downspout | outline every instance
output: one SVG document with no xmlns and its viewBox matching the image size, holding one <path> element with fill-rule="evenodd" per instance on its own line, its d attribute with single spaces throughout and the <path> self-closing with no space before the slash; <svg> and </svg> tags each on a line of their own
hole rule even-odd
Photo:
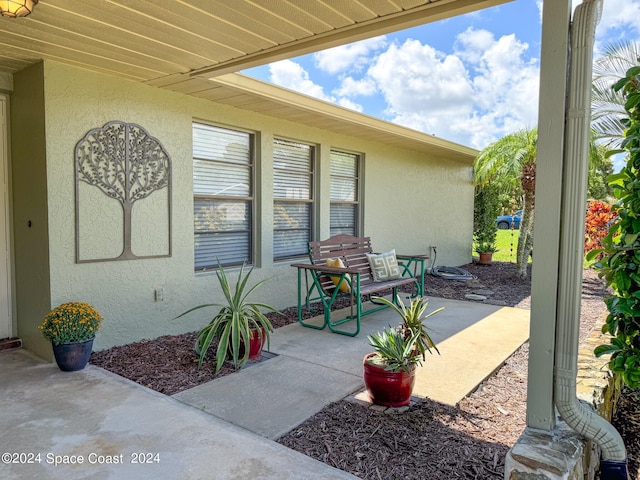
<svg viewBox="0 0 640 480">
<path fill-rule="evenodd" d="M 585 0 L 576 9 L 571 31 L 571 51 L 568 102 L 565 129 L 565 157 L 562 184 L 561 229 L 558 281 L 558 287 L 554 382 L 554 402 L 560 415 L 568 425 L 582 435 L 596 442 L 602 449 L 601 480 L 627 479 L 626 450 L 621 436 L 612 425 L 578 400 L 576 390 L 578 343 L 584 245 L 584 225 L 589 152 L 591 88 L 593 47 L 596 26 L 600 19 L 603 0 Z"/>
</svg>

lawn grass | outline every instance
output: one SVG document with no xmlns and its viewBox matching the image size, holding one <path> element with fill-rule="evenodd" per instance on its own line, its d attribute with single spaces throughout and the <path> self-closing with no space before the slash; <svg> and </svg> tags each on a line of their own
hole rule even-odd
<svg viewBox="0 0 640 480">
<path fill-rule="evenodd" d="M 519 236 L 519 230 L 497 230 L 496 244 L 498 251 L 493 254 L 492 259 L 496 261 L 516 263 L 517 247 Z M 597 261 L 595 260 L 589 262 L 585 259 L 583 263 L 585 268 L 593 265 Z M 529 260 L 530 264 L 532 260 L 530 256 Z"/>
<path fill-rule="evenodd" d="M 496 244 L 498 251 L 495 252 L 492 257 L 494 261 L 510 262 L 514 263 L 516 262 L 517 246 L 519 235 L 519 230 L 497 230 Z"/>
</svg>

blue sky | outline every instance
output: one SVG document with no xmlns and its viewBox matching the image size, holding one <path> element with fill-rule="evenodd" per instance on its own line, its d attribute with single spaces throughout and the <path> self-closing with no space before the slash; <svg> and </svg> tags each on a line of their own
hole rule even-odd
<svg viewBox="0 0 640 480">
<path fill-rule="evenodd" d="M 517 0 L 510 3 L 451 19 L 426 25 L 344 46 L 243 71 L 248 75 L 385 120 L 479 149 L 507 134 L 522 128 L 531 128 L 537 124 L 541 19 L 541 0 Z M 602 46 L 612 41 L 627 39 L 640 41 L 640 0 L 604 0 L 603 16 L 597 31 L 595 50 L 597 55 Z M 575 7 L 581 0 L 572 0 Z"/>
</svg>

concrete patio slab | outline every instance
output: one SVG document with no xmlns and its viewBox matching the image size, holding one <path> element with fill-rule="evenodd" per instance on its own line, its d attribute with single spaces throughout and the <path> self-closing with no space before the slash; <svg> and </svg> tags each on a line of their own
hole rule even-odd
<svg viewBox="0 0 640 480">
<path fill-rule="evenodd" d="M 276 439 L 319 411 L 328 404 L 341 399 L 362 387 L 362 377 L 287 356 L 279 356 L 244 369 L 231 376 L 226 376 L 173 395 L 174 398 L 219 417 L 234 424 L 271 439 Z"/>
<path fill-rule="evenodd" d="M 429 301 L 428 312 L 444 307 L 442 311 L 431 317 L 425 322 L 440 352 L 429 356 L 417 372 L 413 396 L 427 397 L 444 404 L 454 405 L 475 389 L 480 383 L 502 365 L 504 361 L 529 338 L 529 310 L 478 303 L 434 298 Z M 395 312 L 388 309 L 367 316 L 362 320 L 361 331 L 357 337 L 338 335 L 325 330 L 318 331 L 295 324 L 276 330 L 272 336 L 270 350 L 280 355 L 285 355 L 362 377 L 362 362 L 364 355 L 372 351 L 366 336 L 399 323 L 399 318 Z M 345 309 L 338 315 L 345 315 L 349 312 Z M 309 322 L 322 323 L 317 318 Z"/>
<path fill-rule="evenodd" d="M 400 318 L 390 308 L 367 316 L 362 322 L 360 334 L 355 338 L 333 333 L 327 330 L 316 330 L 293 324 L 275 330 L 271 336 L 269 351 L 278 357 L 254 365 L 231 376 L 226 376 L 177 394 L 174 398 L 271 439 L 276 439 L 319 411 L 326 405 L 363 389 L 362 364 L 364 355 L 372 350 L 366 336 L 398 323 Z M 442 355 L 429 355 L 423 366 L 418 368 L 413 396 L 427 397 L 444 404 L 455 405 L 497 369 L 518 348 L 529 338 L 529 311 L 492 305 L 435 298 L 430 301 L 428 312 L 444 307 L 443 311 L 424 322 L 432 331 L 432 336 Z M 348 313 L 347 309 L 337 313 L 337 318 Z M 322 324 L 321 319 L 316 318 L 308 321 Z"/>
<path fill-rule="evenodd" d="M 295 324 L 277 329 L 272 335 L 270 351 L 278 356 L 255 364 L 233 375 L 223 377 L 171 397 L 164 396 L 92 365 L 79 372 L 61 372 L 55 364 L 43 363 L 24 350 L 0 351 L 0 433 L 0 453 L 16 453 L 17 463 L 0 463 L 0 478 L 14 479 L 31 478 L 54 479 L 102 478 L 205 479 L 345 479 L 354 477 L 272 442 L 328 404 L 362 390 L 362 359 L 371 349 L 366 335 L 398 323 L 397 314 L 387 309 L 364 318 L 360 335 L 355 338 L 307 328 Z M 445 310 L 426 321 L 442 355 L 431 355 L 417 374 L 414 396 L 431 398 L 442 403 L 455 404 L 500 366 L 528 338 L 529 312 L 513 308 L 433 298 L 429 310 L 444 306 Z M 18 454 L 41 454 L 32 464 L 23 462 L 29 458 Z M 78 462 L 81 457 L 84 463 L 54 465 L 55 460 Z M 151 462 L 134 464 L 133 459 Z"/>
<path fill-rule="evenodd" d="M 248 478 L 279 479 L 352 479 L 357 478 L 243 429 L 96 367 L 90 366 L 80 372 L 61 372 L 55 364 L 42 363 L 23 350 L 0 352 L 0 456 L 0 478 L 13 480 L 29 478 L 46 479 L 203 479 L 243 480 Z"/>
<path fill-rule="evenodd" d="M 493 307 L 493 309 L 473 308 L 468 310 L 457 308 L 458 313 L 465 312 L 469 314 L 466 320 L 482 311 L 483 317 L 479 320 L 436 343 L 441 355 L 432 355 L 417 370 L 413 396 L 426 397 L 444 404 L 454 405 L 476 389 L 479 384 L 501 367 L 506 359 L 529 339 L 529 311 L 507 307 Z M 467 304 L 471 307 L 476 304 Z"/>
</svg>

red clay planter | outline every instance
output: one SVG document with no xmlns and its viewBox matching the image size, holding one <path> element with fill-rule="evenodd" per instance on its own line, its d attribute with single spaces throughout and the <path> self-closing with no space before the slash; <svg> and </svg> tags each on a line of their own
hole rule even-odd
<svg viewBox="0 0 640 480">
<path fill-rule="evenodd" d="M 259 337 L 258 330 L 252 330 L 252 336 L 249 343 L 249 360 L 253 360 L 260 359 L 262 354 L 262 350 L 266 339 L 266 334 L 263 328 L 261 333 L 263 334 Z"/>
<path fill-rule="evenodd" d="M 400 407 L 409 405 L 411 395 L 415 381 L 415 365 L 411 365 L 410 374 L 401 369 L 397 372 L 386 371 L 383 367 L 375 365 L 367 360 L 377 354 L 371 353 L 364 356 L 363 365 L 363 370 L 364 382 L 372 402 L 375 404 L 390 407 Z"/>
</svg>

